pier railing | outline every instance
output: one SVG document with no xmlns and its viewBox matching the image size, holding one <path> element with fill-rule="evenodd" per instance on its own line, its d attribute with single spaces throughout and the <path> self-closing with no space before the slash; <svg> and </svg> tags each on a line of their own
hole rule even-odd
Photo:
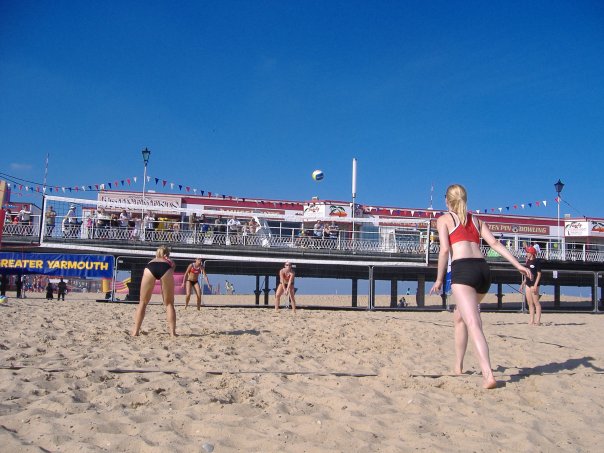
<svg viewBox="0 0 604 453">
<path fill-rule="evenodd" d="M 109 244 L 122 247 L 139 243 L 158 243 L 208 248 L 235 247 L 250 249 L 276 248 L 281 249 L 318 250 L 325 252 L 384 254 L 392 258 L 398 255 L 407 259 L 411 256 L 422 257 L 437 254 L 439 249 L 436 231 L 430 231 L 430 219 L 406 219 L 416 224 L 407 228 L 404 223 L 393 225 L 384 220 L 385 225 L 364 224 L 359 220 L 353 232 L 350 223 L 334 223 L 334 228 L 314 229 L 309 220 L 299 220 L 297 226 L 290 220 L 273 219 L 262 224 L 247 224 L 253 213 L 239 216 L 243 222 L 235 223 L 209 221 L 193 223 L 171 219 L 168 214 L 159 214 L 152 222 L 143 216 L 138 205 L 130 211 L 140 215 L 122 219 L 115 215 L 96 216 L 97 201 L 84 200 L 78 211 L 79 215 L 67 215 L 68 207 L 74 199 L 62 199 L 58 197 L 48 197 L 57 213 L 53 226 L 45 214 L 32 216 L 27 223 L 6 219 L 3 231 L 3 242 L 27 242 L 64 243 L 101 246 Z M 538 254 L 539 258 L 554 261 L 604 262 L 604 245 L 561 241 L 561 245 L 552 240 Z M 509 251 L 520 260 L 524 260 L 527 254 L 518 241 L 507 241 Z M 497 260 L 498 254 L 488 246 L 482 246 L 482 252 L 488 258 Z M 180 218 L 186 218 L 180 209 Z"/>
</svg>

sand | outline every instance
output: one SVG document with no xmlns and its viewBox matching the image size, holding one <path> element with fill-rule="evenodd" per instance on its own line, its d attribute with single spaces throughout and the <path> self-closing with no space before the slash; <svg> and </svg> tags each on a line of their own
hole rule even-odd
<svg viewBox="0 0 604 453">
<path fill-rule="evenodd" d="M 545 314 L 543 327 L 528 327 L 528 316 L 516 313 L 482 313 L 498 389 L 485 391 L 471 347 L 466 358 L 467 375 L 451 376 L 453 358 L 452 314 L 445 312 L 391 312 L 300 310 L 295 314 L 284 310 L 205 307 L 200 311 L 177 305 L 177 339 L 167 337 L 163 306 L 150 305 L 140 338 L 129 337 L 135 305 L 99 303 L 73 295 L 65 302 L 12 298 L 0 307 L 0 443 L 2 451 L 113 452 L 238 452 L 564 451 L 575 452 L 600 451 L 604 435 L 604 349 L 600 314 Z"/>
</svg>

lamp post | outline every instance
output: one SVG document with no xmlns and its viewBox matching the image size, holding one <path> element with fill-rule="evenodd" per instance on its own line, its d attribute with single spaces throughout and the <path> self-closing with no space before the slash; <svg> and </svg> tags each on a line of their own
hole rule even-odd
<svg viewBox="0 0 604 453">
<path fill-rule="evenodd" d="M 147 172 L 147 167 L 151 152 L 147 147 L 142 150 L 142 155 L 144 163 L 144 175 L 143 179 L 142 198 L 142 206 L 143 204 L 141 215 L 141 229 L 143 240 L 145 236 L 145 228 L 146 226 L 144 221 L 145 203 L 145 192 Z"/>
<path fill-rule="evenodd" d="M 560 225 L 560 200 L 561 202 L 560 194 L 563 189 L 564 185 L 561 181 L 560 178 L 557 183 L 554 184 L 555 189 L 557 193 L 557 220 L 558 242 L 558 246 L 560 251 L 562 246 L 561 244 Z"/>
</svg>

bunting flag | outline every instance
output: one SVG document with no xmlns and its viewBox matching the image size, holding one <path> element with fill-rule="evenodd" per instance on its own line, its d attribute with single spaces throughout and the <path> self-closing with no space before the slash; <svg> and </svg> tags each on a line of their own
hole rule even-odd
<svg viewBox="0 0 604 453">
<path fill-rule="evenodd" d="M 60 193 L 85 191 L 104 190 L 106 186 L 111 189 L 116 189 L 138 183 L 140 177 L 135 176 L 108 182 L 83 185 L 79 186 L 43 185 L 25 185 L 13 182 L 7 184 L 15 190 L 29 192 L 46 193 L 47 191 L 51 193 Z M 146 182 L 149 183 L 154 179 L 156 186 L 166 188 L 169 184 L 169 190 L 183 192 L 183 188 L 188 193 L 192 192 L 204 196 L 226 199 L 246 202 L 246 198 L 235 197 L 231 195 L 227 195 L 196 188 L 182 183 L 171 182 L 164 178 L 146 175 Z M 478 214 L 483 213 L 485 214 L 497 212 L 501 214 L 508 214 L 514 211 L 548 206 L 548 199 L 521 203 L 512 203 L 498 207 L 483 208 L 474 210 Z M 366 211 L 401 216 L 410 216 L 429 217 L 438 215 L 440 211 L 429 210 L 423 211 L 403 211 L 393 208 L 379 208 L 365 206 Z M 557 196 L 553 198 L 553 202 L 560 204 L 561 198 Z M 256 201 L 257 204 L 264 204 L 264 200 Z M 293 207 L 297 203 L 288 203 Z M 283 206 L 282 201 L 278 206 Z"/>
</svg>

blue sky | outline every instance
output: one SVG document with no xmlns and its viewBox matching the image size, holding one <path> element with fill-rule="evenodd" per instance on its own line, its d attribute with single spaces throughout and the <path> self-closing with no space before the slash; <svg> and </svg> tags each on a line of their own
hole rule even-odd
<svg viewBox="0 0 604 453">
<path fill-rule="evenodd" d="M 562 212 L 604 218 L 602 174 L 604 166 L 604 3 L 597 1 L 509 1 L 505 2 L 461 1 L 28 1 L 0 1 L 0 172 L 26 181 L 43 182 L 45 157 L 49 153 L 48 184 L 63 187 L 90 185 L 139 178 L 130 188 L 140 191 L 143 168 L 140 150 L 147 146 L 152 152 L 147 174 L 175 184 L 233 196 L 304 200 L 316 195 L 323 199 L 351 200 L 351 159 L 358 158 L 357 200 L 361 204 L 427 208 L 433 183 L 435 209 L 444 209 L 443 195 L 448 183 L 458 182 L 468 186 L 471 209 L 490 209 L 548 200 L 548 205 L 510 213 L 556 217 L 554 184 L 560 177 L 565 185 Z M 313 170 L 323 169 L 326 178 L 318 184 L 310 178 Z"/>
</svg>

